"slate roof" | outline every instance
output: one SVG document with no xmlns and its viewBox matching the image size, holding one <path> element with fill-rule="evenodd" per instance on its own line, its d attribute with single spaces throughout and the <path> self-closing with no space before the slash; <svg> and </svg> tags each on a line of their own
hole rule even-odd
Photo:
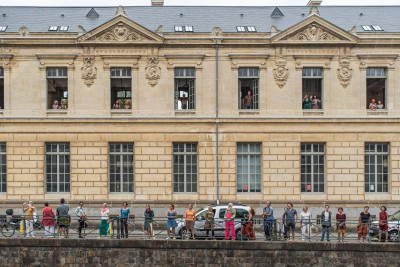
<svg viewBox="0 0 400 267">
<path fill-rule="evenodd" d="M 220 27 L 223 32 L 237 32 L 236 26 L 255 26 L 258 32 L 270 32 L 273 25 L 281 31 L 307 18 L 310 8 L 306 6 L 284 6 L 278 7 L 284 16 L 280 18 L 270 18 L 275 6 L 252 7 L 234 6 L 165 6 L 161 7 L 143 6 L 129 6 L 124 7 L 127 17 L 154 32 L 162 24 L 164 32 L 174 32 L 174 26 L 194 26 L 194 32 L 203 32 L 210 33 L 215 26 Z M 30 32 L 48 32 L 49 26 L 69 26 L 68 32 L 78 32 L 78 25 L 89 31 L 114 18 L 117 7 L 93 7 L 98 14 L 99 18 L 87 18 L 86 16 L 92 7 L 24 7 L 0 6 L 0 26 L 8 26 L 6 32 L 17 32 L 23 26 L 27 27 Z M 380 25 L 385 32 L 395 32 L 400 33 L 400 6 L 318 6 L 321 17 L 347 31 L 351 30 L 353 26 L 357 26 L 357 32 L 365 32 L 360 25 Z"/>
</svg>

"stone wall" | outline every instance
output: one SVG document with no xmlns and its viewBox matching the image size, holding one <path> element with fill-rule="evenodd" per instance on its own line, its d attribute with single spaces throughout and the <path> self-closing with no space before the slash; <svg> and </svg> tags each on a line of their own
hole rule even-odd
<svg viewBox="0 0 400 267">
<path fill-rule="evenodd" d="M 61 266 L 148 266 L 262 266 L 363 266 L 398 266 L 400 259 L 398 251 L 398 244 L 315 243 L 288 243 L 276 242 L 272 243 L 262 242 L 203 241 L 121 240 L 92 240 L 58 239 L 54 240 L 42 239 L 0 239 L 0 253 L 2 266 Z"/>
</svg>

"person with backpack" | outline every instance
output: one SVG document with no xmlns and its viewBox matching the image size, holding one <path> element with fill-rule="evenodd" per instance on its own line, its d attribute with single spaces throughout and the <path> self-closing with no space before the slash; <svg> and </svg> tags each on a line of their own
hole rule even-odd
<svg viewBox="0 0 400 267">
<path fill-rule="evenodd" d="M 84 201 L 80 201 L 79 206 L 75 209 L 75 213 L 78 217 L 78 221 L 79 225 L 78 226 L 78 230 L 79 238 L 84 238 L 82 235 L 82 229 L 86 228 L 87 226 L 86 219 L 87 221 L 87 216 L 83 208 L 84 203 L 82 202 Z"/>
</svg>

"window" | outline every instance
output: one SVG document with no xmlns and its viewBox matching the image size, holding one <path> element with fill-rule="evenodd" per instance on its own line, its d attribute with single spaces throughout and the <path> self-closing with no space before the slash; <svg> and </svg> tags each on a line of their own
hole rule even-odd
<svg viewBox="0 0 400 267">
<path fill-rule="evenodd" d="M 0 109 L 4 109 L 4 69 L 2 68 L 0 68 Z"/>
<path fill-rule="evenodd" d="M 0 192 L 5 193 L 3 192 L 7 192 L 7 177 L 6 158 L 6 144 L 4 143 L 0 143 Z"/>
<path fill-rule="evenodd" d="M 193 26 L 185 26 L 185 31 L 188 32 L 193 32 Z"/>
<path fill-rule="evenodd" d="M 247 31 L 250 32 L 256 32 L 257 31 L 255 27 L 253 26 L 247 26 Z"/>
<path fill-rule="evenodd" d="M 301 192 L 324 192 L 325 180 L 325 144 L 317 143 L 302 143 L 301 146 Z"/>
<path fill-rule="evenodd" d="M 61 67 L 52 67 L 47 69 L 47 102 L 48 100 L 47 107 L 49 109 L 67 109 L 68 105 L 68 85 L 67 68 Z"/>
<path fill-rule="evenodd" d="M 364 30 L 365 31 L 373 31 L 372 27 L 368 25 L 362 25 L 362 27 Z"/>
<path fill-rule="evenodd" d="M 69 26 L 60 26 L 59 29 L 59 31 L 68 31 Z"/>
<path fill-rule="evenodd" d="M 239 68 L 238 73 L 239 71 L 239 78 L 238 83 L 239 93 L 238 91 L 239 99 L 239 109 L 259 109 L 259 68 Z"/>
<path fill-rule="evenodd" d="M 133 192 L 134 188 L 134 145 L 127 143 L 113 143 L 109 145 L 109 179 L 110 193 L 120 193 Z"/>
<path fill-rule="evenodd" d="M 237 26 L 236 29 L 237 27 L 237 32 L 257 32 L 256 27 L 252 26 Z"/>
<path fill-rule="evenodd" d="M 132 85 L 131 68 L 112 68 L 111 71 L 111 108 L 116 109 L 131 109 L 132 105 Z"/>
<path fill-rule="evenodd" d="M 246 27 L 242 26 L 238 26 L 236 27 L 238 32 L 246 32 Z"/>
<path fill-rule="evenodd" d="M 183 32 L 183 26 L 175 26 L 175 32 Z"/>
<path fill-rule="evenodd" d="M 178 192 L 193 193 L 197 192 L 198 173 L 197 169 L 198 163 L 197 164 L 198 159 L 197 144 L 193 143 L 173 143 L 173 175 L 174 179 L 173 184 L 173 189 L 176 194 Z"/>
<path fill-rule="evenodd" d="M 382 26 L 377 25 L 373 25 L 372 28 L 376 31 L 382 31 L 384 30 L 380 27 Z"/>
<path fill-rule="evenodd" d="M 254 193 L 257 192 L 261 192 L 261 144 L 257 143 L 238 143 L 237 146 L 237 192 L 250 192 Z"/>
<path fill-rule="evenodd" d="M 193 26 L 175 26 L 174 28 L 175 32 L 192 32 L 194 31 Z"/>
<path fill-rule="evenodd" d="M 302 93 L 303 97 L 302 101 L 303 109 L 322 109 L 322 101 L 321 103 L 322 95 L 322 68 L 303 68 L 302 73 Z"/>
<path fill-rule="evenodd" d="M 364 31 L 383 31 L 382 27 L 378 25 L 364 25 L 360 26 L 362 27 Z"/>
<path fill-rule="evenodd" d="M 57 31 L 59 28 L 59 26 L 50 26 L 49 29 L 49 31 Z"/>
<path fill-rule="evenodd" d="M 175 68 L 175 110 L 191 110 L 196 108 L 196 97 L 195 92 L 196 94 L 195 85 L 195 68 Z"/>
<path fill-rule="evenodd" d="M 386 94 L 386 68 L 367 68 L 367 74 L 366 72 L 367 79 L 367 83 L 366 81 L 367 87 L 366 89 L 367 91 L 366 108 L 374 110 L 375 108 L 373 104 L 371 107 L 371 103 L 375 102 L 377 109 L 384 109 L 387 107 Z"/>
<path fill-rule="evenodd" d="M 70 192 L 70 145 L 67 143 L 46 143 L 46 192 L 51 193 L 57 193 Z"/>
<path fill-rule="evenodd" d="M 388 192 L 389 180 L 389 144 L 383 143 L 366 143 L 365 146 L 365 192 Z"/>
<path fill-rule="evenodd" d="M 5 32 L 7 30 L 8 26 L 0 26 L 0 32 Z"/>
</svg>

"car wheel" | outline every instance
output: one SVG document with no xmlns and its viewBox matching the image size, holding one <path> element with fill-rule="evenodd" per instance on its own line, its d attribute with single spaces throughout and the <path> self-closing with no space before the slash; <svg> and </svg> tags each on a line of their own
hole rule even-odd
<svg viewBox="0 0 400 267">
<path fill-rule="evenodd" d="M 187 238 L 187 232 L 186 228 L 182 228 L 179 233 L 179 235 L 181 238 L 183 240 Z"/>
<path fill-rule="evenodd" d="M 399 231 L 396 230 L 394 231 L 389 232 L 389 237 L 388 237 L 390 241 L 399 241 Z"/>
<path fill-rule="evenodd" d="M 235 233 L 236 235 L 236 240 L 242 240 L 242 235 L 241 228 L 237 229 Z"/>
</svg>

